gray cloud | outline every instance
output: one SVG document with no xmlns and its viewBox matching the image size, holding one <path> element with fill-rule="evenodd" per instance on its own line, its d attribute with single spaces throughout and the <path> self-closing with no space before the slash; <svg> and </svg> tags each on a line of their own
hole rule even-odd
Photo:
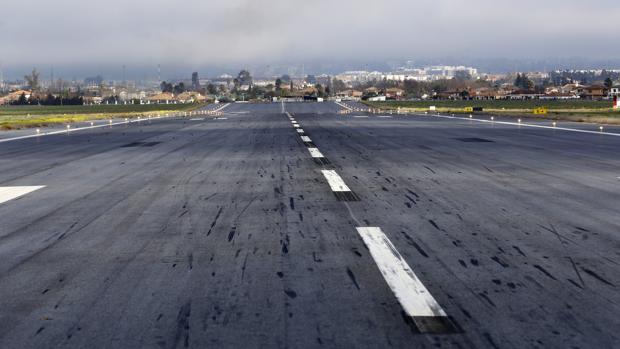
<svg viewBox="0 0 620 349">
<path fill-rule="evenodd" d="M 119 63 L 153 65 L 170 63 L 196 65 L 201 64 L 265 63 L 275 61 L 370 59 L 431 57 L 435 56 L 504 57 L 590 57 L 598 59 L 620 58 L 617 20 L 620 16 L 620 3 L 616 0 L 597 0 L 590 2 L 570 0 L 522 0 L 518 2 L 499 0 L 387 0 L 383 1 L 355 0 L 269 0 L 265 1 L 243 0 L 216 1 L 110 0 L 103 2 L 68 0 L 33 0 L 26 7 L 22 0 L 5 0 L 2 7 L 4 25 L 0 37 L 0 60 L 6 64 L 110 64 Z"/>
</svg>

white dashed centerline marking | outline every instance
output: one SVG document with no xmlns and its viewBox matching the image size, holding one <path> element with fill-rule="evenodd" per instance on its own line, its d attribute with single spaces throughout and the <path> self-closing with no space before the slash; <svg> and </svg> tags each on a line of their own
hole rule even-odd
<svg viewBox="0 0 620 349">
<path fill-rule="evenodd" d="M 305 136 L 301 136 L 302 141 L 305 142 L 309 143 L 313 141 L 309 138 L 311 137 Z"/>
<path fill-rule="evenodd" d="M 321 172 L 325 177 L 332 191 L 337 192 L 348 192 L 352 191 L 349 188 L 335 170 L 322 170 Z"/>
<path fill-rule="evenodd" d="M 308 148 L 308 150 L 313 158 L 324 158 L 324 155 L 320 152 L 318 148 Z"/>
<path fill-rule="evenodd" d="M 14 186 L 12 187 L 0 187 L 0 204 L 1 204 L 14 199 L 25 195 L 37 190 L 44 188 L 46 186 Z"/>
<path fill-rule="evenodd" d="M 297 131 L 299 133 L 304 133 L 304 130 L 300 128 L 298 128 Z"/>
<path fill-rule="evenodd" d="M 442 308 L 419 279 L 386 235 L 377 227 L 356 227 L 358 231 L 385 280 L 408 316 L 411 317 L 418 330 L 427 333 L 443 333 L 455 331 L 455 327 Z"/>
</svg>

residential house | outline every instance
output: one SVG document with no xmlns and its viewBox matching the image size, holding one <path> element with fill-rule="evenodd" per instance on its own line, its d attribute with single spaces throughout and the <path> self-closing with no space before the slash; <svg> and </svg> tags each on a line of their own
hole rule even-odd
<svg viewBox="0 0 620 349">
<path fill-rule="evenodd" d="M 160 93 L 146 98 L 147 104 L 174 104 L 176 101 L 173 94 L 171 93 Z"/>
<path fill-rule="evenodd" d="M 405 91 L 403 89 L 397 88 L 387 88 L 385 91 L 386 98 L 389 99 L 394 99 L 398 100 L 402 99 L 405 95 Z"/>
<path fill-rule="evenodd" d="M 594 100 L 599 100 L 607 97 L 608 95 L 609 90 L 606 86 L 598 85 L 594 85 L 586 87 L 582 90 L 581 96 L 582 98 Z"/>
<path fill-rule="evenodd" d="M 175 97 L 175 100 L 181 103 L 187 103 L 202 102 L 206 100 L 206 98 L 202 95 L 200 93 L 188 91 L 180 94 Z"/>
<path fill-rule="evenodd" d="M 27 101 L 32 96 L 32 92 L 27 90 L 17 90 L 13 92 L 11 92 L 7 95 L 3 97 L 0 97 L 0 105 L 5 104 L 9 104 L 14 102 L 18 100 L 22 95 L 23 94 Z"/>
<path fill-rule="evenodd" d="M 337 98 L 346 99 L 359 99 L 363 96 L 363 92 L 355 90 L 346 90 L 335 93 Z"/>
<path fill-rule="evenodd" d="M 512 93 L 508 95 L 508 99 L 517 100 L 522 100 L 537 99 L 544 95 L 536 92 L 537 91 L 531 90 L 527 90 L 522 89 L 514 91 Z"/>
</svg>

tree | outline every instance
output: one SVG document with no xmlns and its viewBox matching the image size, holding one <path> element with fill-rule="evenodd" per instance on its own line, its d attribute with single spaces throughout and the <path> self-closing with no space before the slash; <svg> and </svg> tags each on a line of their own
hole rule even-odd
<svg viewBox="0 0 620 349">
<path fill-rule="evenodd" d="M 245 70 L 241 70 L 243 71 L 240 71 L 236 80 L 237 80 L 239 85 L 251 85 L 253 80 L 251 75 L 249 71 Z"/>
<path fill-rule="evenodd" d="M 527 74 L 522 74 L 518 73 L 514 83 L 515 86 L 522 89 L 530 90 L 534 87 L 534 83 L 525 75 Z"/>
<path fill-rule="evenodd" d="M 25 79 L 28 84 L 28 85 L 32 91 L 34 91 L 38 90 L 39 86 L 39 74 L 35 67 L 33 69 L 30 75 L 28 75 L 24 76 Z"/>
<path fill-rule="evenodd" d="M 186 90 L 185 84 L 182 82 L 180 82 L 180 83 L 174 86 L 173 90 L 174 94 L 181 94 L 185 92 Z"/>
<path fill-rule="evenodd" d="M 279 79 L 276 79 L 275 83 L 275 87 L 276 91 L 279 91 L 281 88 L 282 83 L 282 79 L 281 78 L 277 78 Z"/>
<path fill-rule="evenodd" d="M 467 81 L 472 79 L 472 77 L 470 73 L 468 71 L 464 70 L 457 70 L 455 74 L 454 79 L 462 81 Z"/>
<path fill-rule="evenodd" d="M 609 77 L 605 79 L 604 83 L 605 87 L 609 88 L 613 87 L 613 80 Z"/>
<path fill-rule="evenodd" d="M 333 79 L 333 92 L 335 92 L 335 93 L 343 91 L 347 89 L 347 85 L 341 80 L 337 79 Z"/>
<path fill-rule="evenodd" d="M 209 94 L 213 94 L 213 95 L 217 94 L 217 90 L 216 86 L 212 84 L 208 84 L 207 87 L 207 91 Z"/>
<path fill-rule="evenodd" d="M 164 93 L 172 93 L 173 91 L 173 86 L 172 84 L 165 81 L 164 80 L 161 84 L 161 91 Z"/>
<path fill-rule="evenodd" d="M 317 93 L 317 97 L 324 97 L 325 95 L 325 91 L 324 87 L 320 84 L 316 84 L 315 86 Z"/>
<path fill-rule="evenodd" d="M 27 104 L 28 101 L 25 95 L 25 93 L 22 93 L 18 99 L 16 103 L 16 104 L 20 105 L 24 105 Z"/>
</svg>

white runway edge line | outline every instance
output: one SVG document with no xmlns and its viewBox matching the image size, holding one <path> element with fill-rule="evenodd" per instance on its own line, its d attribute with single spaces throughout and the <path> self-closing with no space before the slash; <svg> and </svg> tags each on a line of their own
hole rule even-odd
<svg viewBox="0 0 620 349">
<path fill-rule="evenodd" d="M 35 138 L 45 136 L 63 134 L 71 133 L 84 130 L 94 129 L 119 125 L 127 124 L 144 122 L 161 119 L 168 118 L 179 117 L 180 113 L 167 116 L 159 116 L 148 118 L 135 119 L 131 119 L 126 121 L 113 122 L 111 123 L 107 122 L 97 125 L 81 127 L 55 131 L 40 133 L 42 134 L 36 134 L 4 139 L 0 139 L 0 143 L 26 139 Z"/>
<path fill-rule="evenodd" d="M 0 187 L 0 204 L 1 204 L 14 199 L 25 195 L 37 190 L 44 188 L 46 186 L 13 186 L 11 187 Z"/>
<path fill-rule="evenodd" d="M 348 111 L 352 111 L 353 109 L 344 104 L 341 103 L 336 101 L 335 103 L 341 107 L 347 109 Z"/>
<path fill-rule="evenodd" d="M 423 333 L 451 333 L 457 331 L 457 327 L 419 279 L 386 235 L 377 227 L 356 227 L 357 231 L 363 240 L 388 285 L 398 300 L 407 316 L 411 318 L 417 330 Z"/>
<path fill-rule="evenodd" d="M 225 104 L 219 108 L 212 110 L 212 112 L 218 112 L 222 110 L 230 105 L 230 103 L 227 103 Z"/>
<path fill-rule="evenodd" d="M 308 148 L 308 150 L 313 158 L 324 158 L 324 155 L 320 152 L 318 148 Z"/>
<path fill-rule="evenodd" d="M 573 132 L 593 134 L 601 135 L 616 136 L 620 136 L 620 134 L 616 133 L 586 130 L 558 127 L 549 126 L 541 125 L 529 124 L 522 122 L 522 123 L 502 121 L 492 120 L 476 119 L 474 118 L 456 117 L 440 115 L 433 115 L 436 117 L 451 119 L 455 119 L 495 124 L 502 124 L 507 125 L 528 127 L 537 128 L 557 130 L 568 131 Z M 429 115 L 416 114 L 422 116 L 427 116 Z"/>
</svg>

